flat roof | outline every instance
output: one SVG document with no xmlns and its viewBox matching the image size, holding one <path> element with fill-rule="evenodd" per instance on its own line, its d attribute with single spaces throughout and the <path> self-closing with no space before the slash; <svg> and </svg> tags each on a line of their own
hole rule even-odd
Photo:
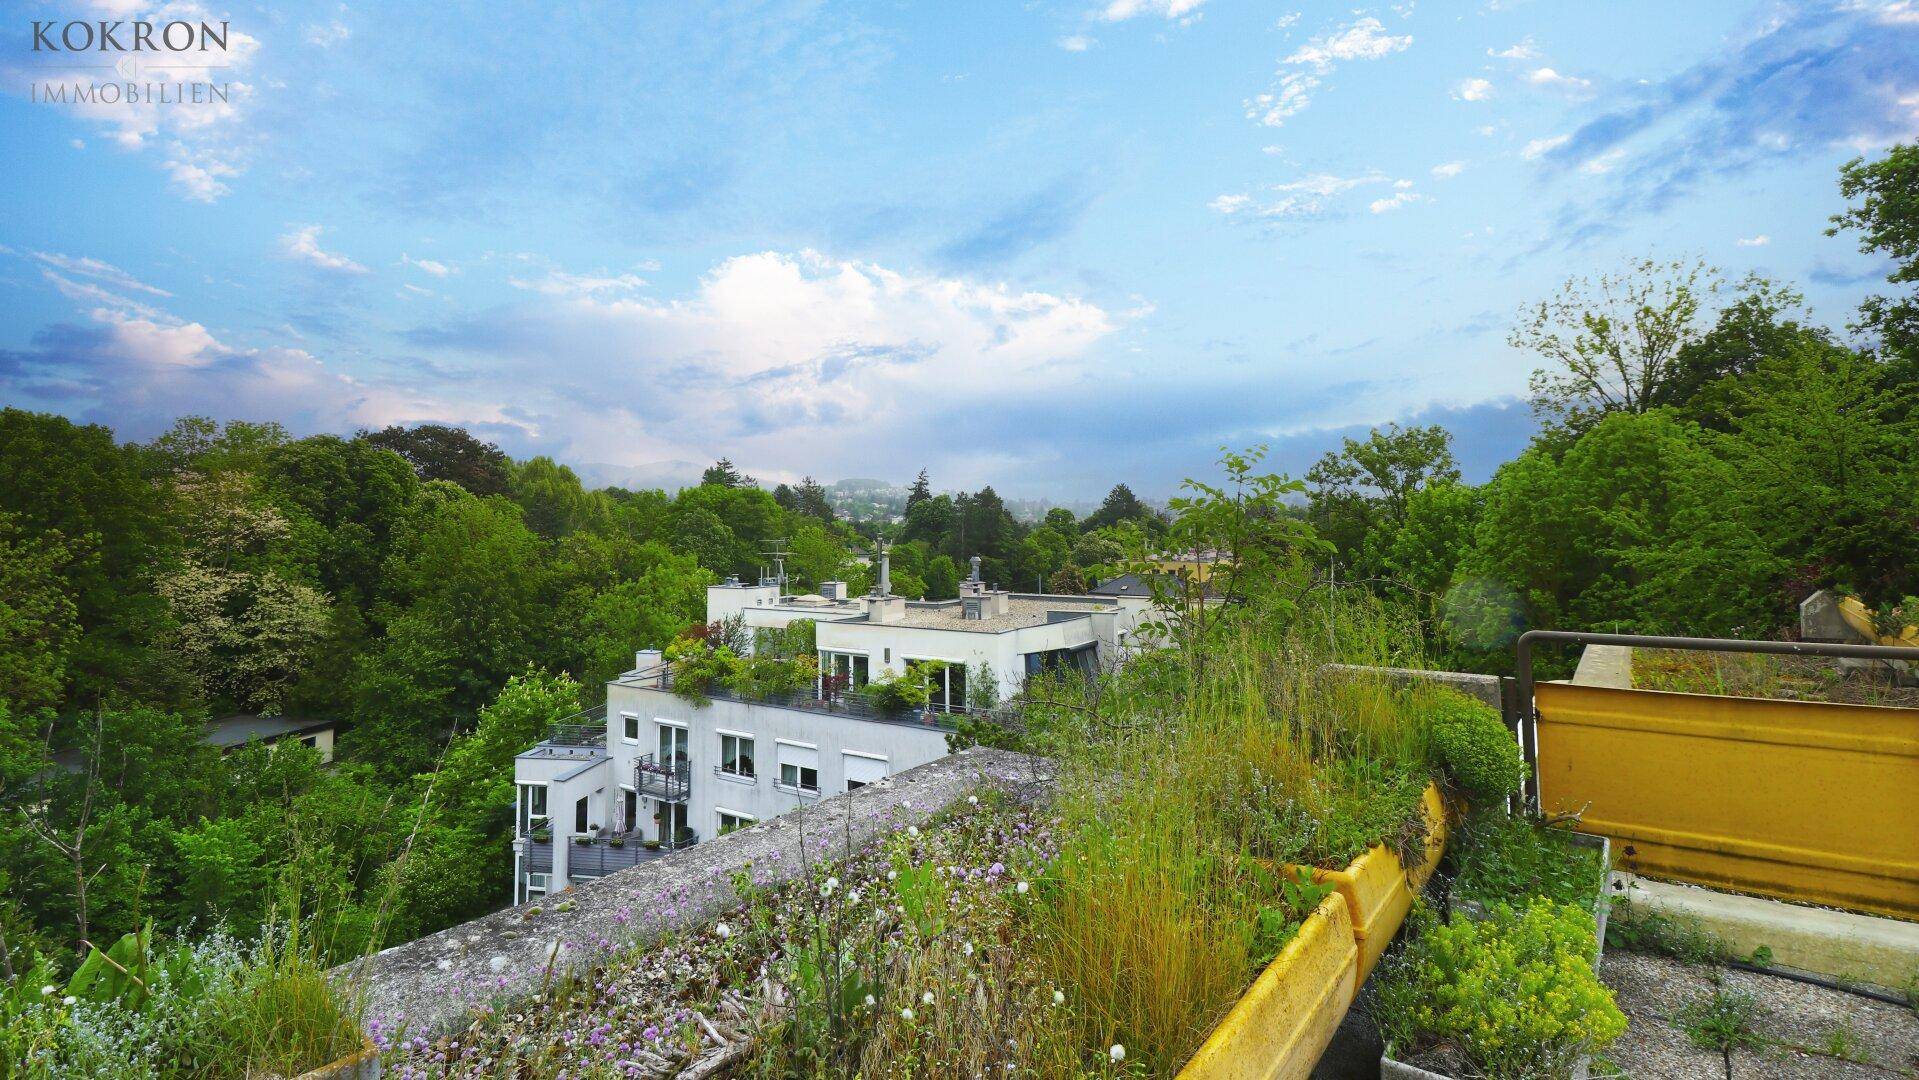
<svg viewBox="0 0 1919 1080">
<path fill-rule="evenodd" d="M 264 716 L 252 714 L 233 714 L 207 722 L 204 739 L 207 744 L 221 748 L 242 746 L 251 741 L 271 742 L 288 736 L 305 734 L 335 727 L 333 721 L 291 716 Z"/>
<path fill-rule="evenodd" d="M 978 619 L 964 618 L 962 602 L 958 599 L 932 602 L 909 602 L 901 621 L 883 624 L 888 627 L 904 627 L 982 633 L 997 633 L 1063 621 L 1054 617 L 1055 613 L 1064 613 L 1071 619 L 1085 618 L 1095 612 L 1114 610 L 1115 602 L 1106 598 L 1029 595 L 1014 594 L 1008 598 L 1006 613 Z"/>
</svg>

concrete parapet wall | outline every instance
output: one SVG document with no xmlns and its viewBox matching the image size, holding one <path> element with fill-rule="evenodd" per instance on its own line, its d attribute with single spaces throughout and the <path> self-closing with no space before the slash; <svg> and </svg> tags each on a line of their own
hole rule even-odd
<svg viewBox="0 0 1919 1080">
<path fill-rule="evenodd" d="M 1002 750 L 973 748 L 889 777 L 851 792 L 543 898 L 539 904 L 513 907 L 335 968 L 334 976 L 364 995 L 367 1021 L 389 1031 L 403 1023 L 410 1032 L 434 1036 L 461 1025 L 475 1006 L 499 998 L 531 993 L 554 971 L 575 970 L 610 950 L 709 920 L 736 903 L 735 873 L 749 868 L 760 883 L 778 883 L 801 875 L 804 865 L 836 862 L 848 850 L 859 850 L 893 829 L 923 822 L 987 783 L 1027 802 L 1046 799 L 1055 781 L 1048 761 Z"/>
<path fill-rule="evenodd" d="M 1357 676 L 1367 676 L 1383 678 L 1395 685 L 1402 686 L 1418 683 L 1429 683 L 1454 689 L 1477 699 L 1496 709 L 1501 708 L 1502 701 L 1499 676 L 1468 673 L 1344 664 L 1328 664 L 1327 670 L 1349 672 Z"/>
</svg>

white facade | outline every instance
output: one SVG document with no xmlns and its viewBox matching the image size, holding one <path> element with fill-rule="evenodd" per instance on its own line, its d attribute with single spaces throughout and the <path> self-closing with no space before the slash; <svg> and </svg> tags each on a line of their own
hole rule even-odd
<svg viewBox="0 0 1919 1080">
<path fill-rule="evenodd" d="M 968 707 L 969 692 L 990 686 L 996 701 L 1017 694 L 1032 672 L 1054 667 L 1091 672 L 1115 666 L 1136 647 L 1152 606 L 1146 596 L 1074 596 L 1007 593 L 971 578 L 954 601 L 910 601 L 883 593 L 887 569 L 882 558 L 880 592 L 848 600 L 840 583 L 825 583 L 820 594 L 784 595 L 776 580 L 749 585 L 733 581 L 708 588 L 707 621 L 738 618 L 749 632 L 813 620 L 823 677 L 812 693 L 782 704 L 734 700 L 717 689 L 703 706 L 671 693 L 658 651 L 638 653 L 635 670 L 608 684 L 606 706 L 556 727 L 554 736 L 516 758 L 515 903 L 645 861 L 677 846 L 704 840 L 947 755 L 950 716 Z M 932 662 L 933 702 L 918 716 L 881 716 L 848 691 L 875 679 L 898 677 L 919 662 Z"/>
</svg>

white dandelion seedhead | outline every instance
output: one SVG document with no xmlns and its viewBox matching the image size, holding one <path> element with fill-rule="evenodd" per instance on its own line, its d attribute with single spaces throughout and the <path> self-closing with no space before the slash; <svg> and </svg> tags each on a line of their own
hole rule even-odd
<svg viewBox="0 0 1919 1080">
<path fill-rule="evenodd" d="M 969 795 L 967 799 L 968 804 L 972 806 L 977 806 L 979 801 L 977 795 Z"/>
<path fill-rule="evenodd" d="M 915 1017 L 914 1011 L 909 1007 L 903 1007 L 900 1011 L 900 1016 L 902 1020 L 909 1022 L 913 1021 Z"/>
<path fill-rule="evenodd" d="M 1017 883 L 1016 888 L 1017 893 L 1024 895 L 1029 891 L 1029 882 L 1022 881 Z"/>
<path fill-rule="evenodd" d="M 1063 1005 L 1066 1000 L 1066 996 L 1062 990 L 1054 989 L 1052 996 L 1054 1005 Z"/>
<path fill-rule="evenodd" d="M 929 1006 L 933 1004 L 935 1000 L 935 996 L 931 990 L 922 993 L 921 997 L 922 1003 Z"/>
<path fill-rule="evenodd" d="M 730 938 L 732 932 L 729 926 L 724 922 L 719 922 L 716 927 L 716 932 L 720 938 L 725 939 Z"/>
<path fill-rule="evenodd" d="M 1114 1063 L 1118 1063 L 1124 1060 L 1126 1053 L 1125 1047 L 1121 1044 L 1115 1043 L 1109 1050 L 1109 1057 Z"/>
</svg>

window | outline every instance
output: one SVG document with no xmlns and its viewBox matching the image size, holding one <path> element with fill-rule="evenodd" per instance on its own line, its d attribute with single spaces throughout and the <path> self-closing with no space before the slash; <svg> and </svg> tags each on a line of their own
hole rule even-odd
<svg viewBox="0 0 1919 1080">
<path fill-rule="evenodd" d="M 530 900 L 534 897 L 544 896 L 548 889 L 549 875 L 544 873 L 529 873 L 527 877 L 526 892 L 526 898 Z"/>
<path fill-rule="evenodd" d="M 887 759 L 878 755 L 865 754 L 855 751 L 844 751 L 842 757 L 846 791 L 852 791 L 888 776 L 889 765 Z"/>
<path fill-rule="evenodd" d="M 635 831 L 637 824 L 637 811 L 641 796 L 633 792 L 623 792 L 623 806 L 622 832 L 629 833 Z"/>
<path fill-rule="evenodd" d="M 752 816 L 718 808 L 717 813 L 718 826 L 716 834 L 722 836 L 739 829 L 745 828 L 755 823 L 757 819 Z"/>
<path fill-rule="evenodd" d="M 811 744 L 782 740 L 776 740 L 779 763 L 779 784 L 786 789 L 812 794 L 818 793 L 819 755 L 817 747 Z"/>
<path fill-rule="evenodd" d="M 519 787 L 519 832 L 523 835 L 546 826 L 548 817 L 547 802 L 548 790 L 545 785 L 524 784 Z"/>
<path fill-rule="evenodd" d="M 825 678 L 833 678 L 840 690 L 857 689 L 869 684 L 869 658 L 864 654 L 823 650 L 820 653 L 820 666 L 823 691 Z"/>
<path fill-rule="evenodd" d="M 589 831 L 589 796 L 582 796 L 576 801 L 574 833 L 583 834 Z"/>
<path fill-rule="evenodd" d="M 657 762 L 663 765 L 682 763 L 689 761 L 687 752 L 688 738 L 686 728 L 679 726 L 671 726 L 663 722 L 656 722 L 658 726 L 658 751 Z"/>
<path fill-rule="evenodd" d="M 754 760 L 754 738 L 743 735 L 720 733 L 720 774 L 738 778 L 751 779 L 756 776 Z"/>
<path fill-rule="evenodd" d="M 640 736 L 640 722 L 639 717 L 629 714 L 623 714 L 623 737 L 626 742 L 638 744 Z"/>
<path fill-rule="evenodd" d="M 303 745 L 310 748 L 317 747 L 318 739 L 317 735 L 308 735 L 299 738 L 299 742 Z"/>
<path fill-rule="evenodd" d="M 967 667 L 964 663 L 930 660 L 908 660 L 907 665 L 909 673 L 925 672 L 929 690 L 928 708 L 936 711 L 945 712 L 963 711 L 966 703 Z"/>
</svg>

